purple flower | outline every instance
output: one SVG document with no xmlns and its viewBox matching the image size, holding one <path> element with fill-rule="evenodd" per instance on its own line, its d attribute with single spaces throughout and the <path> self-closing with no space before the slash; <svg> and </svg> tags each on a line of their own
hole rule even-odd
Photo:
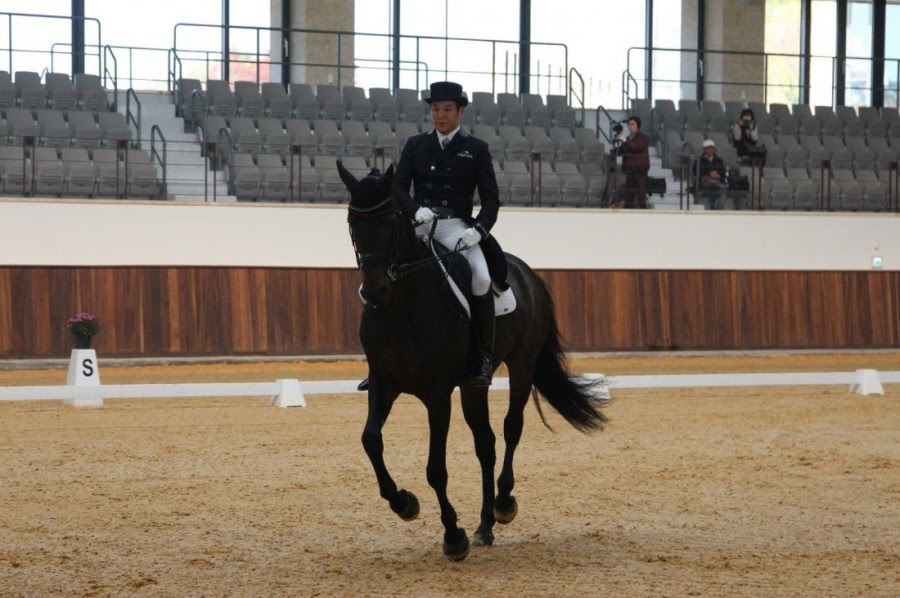
<svg viewBox="0 0 900 598">
<path fill-rule="evenodd" d="M 94 314 L 82 312 L 75 315 L 68 319 L 67 326 L 70 332 L 76 336 L 87 336 L 89 337 L 97 335 L 101 329 L 101 322 Z"/>
</svg>

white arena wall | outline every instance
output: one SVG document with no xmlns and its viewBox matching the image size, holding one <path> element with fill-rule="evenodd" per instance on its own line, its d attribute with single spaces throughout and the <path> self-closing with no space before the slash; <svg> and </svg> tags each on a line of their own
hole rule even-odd
<svg viewBox="0 0 900 598">
<path fill-rule="evenodd" d="M 697 270 L 862 271 L 871 269 L 874 257 L 881 257 L 882 270 L 900 271 L 900 216 L 846 213 L 655 211 L 503 208 L 494 231 L 505 250 L 521 257 L 537 269 L 634 270 Z M 0 200 L 0 266 L 207 266 L 309 268 L 355 268 L 343 206 L 300 204 L 184 204 L 120 201 Z"/>
</svg>

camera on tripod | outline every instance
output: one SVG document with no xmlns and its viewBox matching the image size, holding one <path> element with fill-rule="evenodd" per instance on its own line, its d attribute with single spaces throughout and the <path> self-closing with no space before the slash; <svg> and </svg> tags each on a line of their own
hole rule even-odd
<svg viewBox="0 0 900 598">
<path fill-rule="evenodd" d="M 620 146 L 623 142 L 620 136 L 622 135 L 624 129 L 623 125 L 621 121 L 613 121 L 611 124 L 612 138 L 612 142 L 614 146 Z"/>
</svg>

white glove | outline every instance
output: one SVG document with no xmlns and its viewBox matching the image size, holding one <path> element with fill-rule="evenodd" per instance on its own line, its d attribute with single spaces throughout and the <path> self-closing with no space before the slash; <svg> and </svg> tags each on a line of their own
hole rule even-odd
<svg viewBox="0 0 900 598">
<path fill-rule="evenodd" d="M 627 137 L 624 132 L 620 132 L 616 137 L 619 141 L 625 143 L 623 142 L 627 141 Z"/>
<path fill-rule="evenodd" d="M 469 228 L 464 230 L 460 238 L 460 239 L 464 246 L 468 248 L 476 246 L 480 242 L 482 238 L 481 233 L 474 228 Z"/>
<path fill-rule="evenodd" d="M 434 220 L 435 214 L 430 208 L 420 207 L 416 212 L 414 216 L 415 221 L 422 224 L 429 223 Z"/>
</svg>

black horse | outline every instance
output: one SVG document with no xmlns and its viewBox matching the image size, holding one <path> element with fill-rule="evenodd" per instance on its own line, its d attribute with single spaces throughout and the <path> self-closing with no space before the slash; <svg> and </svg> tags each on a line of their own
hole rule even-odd
<svg viewBox="0 0 900 598">
<path fill-rule="evenodd" d="M 457 525 L 457 515 L 447 496 L 446 444 L 451 412 L 451 392 L 467 380 L 470 327 L 444 286 L 443 276 L 436 264 L 428 262 L 429 252 L 415 236 L 413 224 L 402 216 L 392 193 L 393 166 L 379 177 L 376 170 L 359 181 L 338 162 L 338 170 L 351 195 L 348 222 L 362 277 L 361 293 L 365 302 L 359 335 L 369 363 L 368 416 L 361 440 L 375 470 L 381 496 L 389 502 L 391 509 L 405 521 L 418 517 L 419 502 L 411 492 L 398 488 L 384 464 L 382 429 L 400 392 L 417 396 L 427 408 L 430 433 L 427 479 L 436 492 L 445 529 L 443 551 L 450 560 L 462 560 L 467 554 L 470 546 L 465 531 Z M 596 396 L 595 382 L 574 378 L 567 369 L 561 348 L 551 297 L 545 285 L 524 262 L 508 253 L 509 281 L 517 299 L 516 310 L 497 319 L 493 362 L 495 369 L 502 361 L 509 368 L 510 404 L 503 424 L 506 449 L 494 496 L 495 438 L 488 418 L 488 388 L 460 386 L 464 418 L 471 429 L 482 472 L 483 502 L 479 525 L 473 538 L 476 544 L 492 545 L 494 524 L 511 522 L 517 514 L 517 502 L 511 494 L 514 484 L 513 457 L 522 432 L 524 408 L 534 388 L 572 425 L 582 431 L 601 428 L 607 420 L 599 409 L 605 402 Z M 540 408 L 536 391 L 535 404 Z"/>
</svg>

